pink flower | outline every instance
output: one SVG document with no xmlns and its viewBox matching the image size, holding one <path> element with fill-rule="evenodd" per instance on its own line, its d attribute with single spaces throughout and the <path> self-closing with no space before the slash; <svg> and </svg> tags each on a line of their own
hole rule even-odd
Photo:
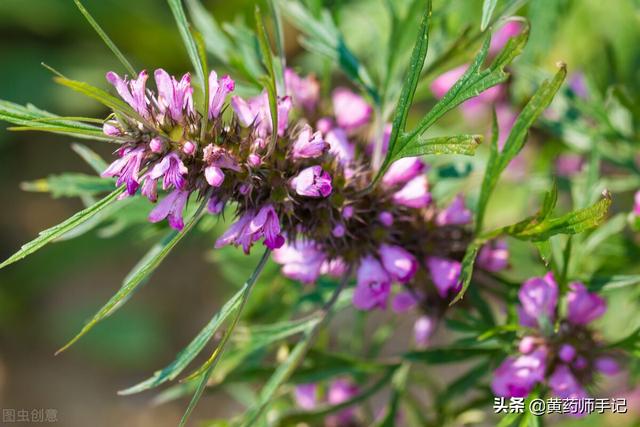
<svg viewBox="0 0 640 427">
<path fill-rule="evenodd" d="M 392 302 L 392 310 L 396 313 L 403 313 L 417 306 L 420 300 L 415 293 L 409 290 L 405 290 L 395 295 Z"/>
<path fill-rule="evenodd" d="M 460 290 L 461 286 L 460 278 L 461 266 L 459 262 L 449 259 L 432 256 L 427 258 L 426 262 L 433 282 L 436 287 L 438 293 L 441 298 L 446 298 L 452 293 L 456 293 Z"/>
<path fill-rule="evenodd" d="M 116 89 L 121 98 L 126 102 L 138 113 L 144 118 L 146 119 L 150 118 L 146 93 L 146 82 L 148 78 L 148 73 L 144 70 L 139 73 L 137 80 L 127 81 L 127 76 L 122 78 L 114 72 L 109 72 L 106 74 L 106 78 Z"/>
<path fill-rule="evenodd" d="M 162 69 L 157 69 L 154 74 L 158 93 L 158 103 L 161 113 L 169 115 L 175 122 L 182 122 L 185 110 L 190 115 L 194 114 L 193 99 L 193 89 L 191 85 L 191 78 L 189 73 L 184 74 L 182 78 L 179 82 L 172 76 Z"/>
<path fill-rule="evenodd" d="M 326 259 L 326 255 L 319 250 L 314 242 L 307 240 L 298 240 L 292 243 L 288 243 L 273 251 L 273 258 L 276 263 L 283 265 L 282 272 L 286 277 L 296 280 L 306 284 L 311 284 L 319 277 L 321 268 Z"/>
<path fill-rule="evenodd" d="M 217 118 L 219 116 L 225 101 L 229 93 L 233 92 L 235 88 L 235 82 L 230 76 L 226 75 L 219 79 L 217 78 L 217 74 L 215 71 L 211 71 L 209 78 L 209 119 Z"/>
<path fill-rule="evenodd" d="M 548 273 L 543 277 L 536 277 L 529 279 L 523 283 L 518 293 L 518 295 L 521 305 L 517 307 L 521 326 L 534 327 L 539 327 L 539 319 L 544 318 L 551 323 L 555 320 L 555 314 L 558 298 L 558 289 L 552 273 Z"/>
<path fill-rule="evenodd" d="M 378 260 L 369 255 L 361 259 L 357 272 L 357 283 L 352 301 L 355 307 L 361 310 L 371 310 L 375 308 L 386 308 L 387 301 L 391 288 L 391 278 Z"/>
<path fill-rule="evenodd" d="M 188 170 L 180 158 L 174 151 L 162 158 L 162 160 L 153 167 L 150 172 L 150 178 L 157 179 L 163 176 L 163 189 L 167 189 L 172 186 L 180 190 L 184 189 L 186 182 L 185 176 L 188 172 Z"/>
<path fill-rule="evenodd" d="M 156 223 L 167 218 L 171 227 L 177 230 L 182 230 L 184 226 L 183 217 L 183 211 L 189 196 L 189 192 L 176 189 L 165 197 L 150 213 L 148 218 L 150 222 Z"/>
<path fill-rule="evenodd" d="M 225 202 L 214 195 L 210 198 L 208 202 L 207 207 L 208 212 L 215 215 L 219 214 L 224 210 Z"/>
<path fill-rule="evenodd" d="M 291 186 L 295 189 L 296 193 L 303 196 L 316 198 L 329 196 L 332 191 L 332 179 L 328 172 L 324 171 L 321 166 L 317 165 L 306 168 L 303 170 L 295 177 L 291 181 Z"/>
<path fill-rule="evenodd" d="M 284 75 L 286 90 L 287 94 L 292 96 L 294 104 L 301 106 L 310 111 L 314 111 L 320 96 L 320 86 L 314 75 L 308 75 L 307 77 L 303 78 L 297 74 L 291 69 L 287 68 Z"/>
<path fill-rule="evenodd" d="M 569 154 L 563 154 L 558 156 L 555 162 L 555 167 L 557 175 L 568 178 L 574 176 L 582 171 L 584 164 L 584 160 L 582 156 L 577 154 L 567 153 Z"/>
<path fill-rule="evenodd" d="M 103 125 L 103 132 L 105 135 L 115 137 L 120 136 L 123 134 L 121 129 L 118 127 L 118 123 L 114 121 L 106 121 Z"/>
<path fill-rule="evenodd" d="M 141 194 L 146 197 L 152 202 L 157 202 L 157 180 L 150 177 L 147 173 L 143 178 L 143 182 L 141 190 Z"/>
<path fill-rule="evenodd" d="M 596 360 L 595 365 L 597 370 L 607 375 L 617 375 L 620 371 L 620 367 L 617 361 L 610 357 L 601 357 Z"/>
<path fill-rule="evenodd" d="M 597 294 L 588 292 L 585 286 L 582 283 L 574 282 L 569 285 L 569 291 L 567 295 L 567 320 L 573 324 L 578 325 L 585 325 L 596 319 L 604 314 L 606 310 L 606 303 L 604 299 Z"/>
<path fill-rule="evenodd" d="M 280 223 L 274 208 L 271 204 L 263 206 L 256 215 L 254 211 L 247 211 L 233 224 L 229 228 L 215 243 L 215 247 L 219 248 L 229 244 L 242 245 L 244 252 L 248 254 L 253 243 L 263 237 L 265 246 L 271 249 L 276 249 L 281 247 L 285 243 L 285 239 L 280 233 Z"/>
<path fill-rule="evenodd" d="M 343 87 L 339 87 L 334 90 L 332 94 L 333 109 L 338 126 L 348 131 L 354 130 L 367 123 L 370 119 L 372 112 L 372 108 L 362 97 L 348 89 Z"/>
<path fill-rule="evenodd" d="M 507 243 L 505 240 L 493 240 L 483 246 L 480 250 L 476 262 L 479 267 L 491 272 L 495 272 L 500 271 L 508 267 L 508 261 L 509 255 Z"/>
<path fill-rule="evenodd" d="M 576 355 L 576 351 L 574 347 L 572 345 L 568 344 L 563 344 L 560 348 L 558 352 L 558 355 L 560 359 L 564 362 L 568 363 L 572 361 L 575 357 Z"/>
<path fill-rule="evenodd" d="M 381 244 L 378 252 L 384 269 L 388 272 L 392 279 L 402 283 L 406 283 L 410 281 L 417 271 L 418 263 L 415 257 L 410 253 L 401 247 L 393 245 Z"/>
<path fill-rule="evenodd" d="M 431 337 L 435 331 L 435 321 L 431 318 L 427 316 L 421 316 L 415 321 L 414 326 L 414 339 L 418 348 L 426 348 L 428 345 Z"/>
<path fill-rule="evenodd" d="M 336 258 L 334 259 L 325 261 L 321 266 L 320 273 L 328 275 L 332 277 L 339 278 L 343 276 L 347 271 L 347 266 L 345 262 L 340 258 Z"/>
<path fill-rule="evenodd" d="M 355 153 L 355 146 L 349 142 L 346 133 L 341 128 L 334 128 L 326 134 L 325 140 L 329 145 L 329 152 L 336 157 L 341 165 L 347 165 L 353 160 Z"/>
<path fill-rule="evenodd" d="M 639 190 L 635 193 L 634 200 L 634 209 L 633 211 L 634 215 L 639 216 L 640 216 L 640 190 Z"/>
<path fill-rule="evenodd" d="M 319 131 L 314 133 L 312 129 L 309 125 L 305 125 L 293 144 L 291 151 L 291 156 L 295 159 L 302 159 L 315 158 L 321 156 L 330 145 L 322 138 L 322 135 Z"/>
<path fill-rule="evenodd" d="M 561 364 L 555 368 L 555 370 L 549 378 L 547 383 L 556 397 L 563 399 L 583 399 L 589 396 L 575 377 L 568 366 Z M 580 414 L 571 414 L 575 416 Z"/>
<path fill-rule="evenodd" d="M 240 173 L 241 169 L 233 155 L 223 148 L 209 143 L 203 150 L 203 160 L 207 165 L 204 170 L 205 174 L 205 178 L 209 184 L 214 187 L 219 187 L 223 183 L 225 175 L 222 169 L 231 169 Z"/>
<path fill-rule="evenodd" d="M 425 163 L 418 157 L 407 157 L 393 162 L 385 173 L 382 179 L 382 183 L 387 186 L 393 186 L 399 184 L 404 184 L 423 173 L 425 171 L 426 167 Z"/>
<path fill-rule="evenodd" d="M 294 395 L 296 403 L 299 407 L 306 410 L 310 410 L 316 407 L 317 403 L 317 386 L 313 382 L 308 384 L 301 384 L 295 387 L 294 391 Z"/>
<path fill-rule="evenodd" d="M 501 50 L 502 50 L 509 40 L 509 39 L 518 35 L 522 31 L 523 27 L 522 23 L 518 21 L 509 21 L 506 23 L 492 35 L 492 37 L 489 49 L 489 55 L 493 56 L 497 54 Z"/>
<path fill-rule="evenodd" d="M 120 151 L 121 157 L 113 162 L 101 175 L 103 177 L 118 177 L 115 185 L 119 186 L 126 182 L 126 194 L 130 196 L 135 194 L 139 186 L 139 180 L 138 176 L 140 172 L 141 163 L 144 156 L 144 148 L 140 147 L 134 149 L 128 148 Z"/>
<path fill-rule="evenodd" d="M 393 195 L 393 201 L 401 205 L 413 208 L 422 208 L 427 206 L 431 201 L 431 195 L 428 190 L 428 186 L 427 177 L 423 175 L 419 175 L 411 180 L 400 190 Z"/>
<path fill-rule="evenodd" d="M 264 138 L 273 132 L 273 125 L 270 110 L 268 94 L 264 92 L 259 95 L 246 101 L 238 96 L 231 97 L 231 105 L 235 112 L 241 124 L 245 127 L 253 126 L 258 136 Z M 279 136 L 283 135 L 287 128 L 288 122 L 288 115 L 291 108 L 291 101 L 289 97 L 278 98 L 277 106 L 278 112 L 278 127 L 277 132 Z"/>
<path fill-rule="evenodd" d="M 507 397 L 525 397 L 530 393 L 537 383 L 543 381 L 546 367 L 546 351 L 544 347 L 540 347 L 534 352 L 530 354 L 506 358 L 494 373 L 494 378 L 491 384 L 491 388 L 496 396 Z"/>
<path fill-rule="evenodd" d="M 336 379 L 330 384 L 327 396 L 328 403 L 331 405 L 337 405 L 345 402 L 356 396 L 360 392 L 357 386 L 349 381 L 344 379 Z M 353 421 L 355 414 L 355 408 L 347 408 L 334 415 L 327 417 L 327 425 L 331 427 L 347 426 Z"/>
<path fill-rule="evenodd" d="M 472 216 L 471 211 L 466 208 L 464 198 L 461 194 L 458 194 L 447 208 L 439 213 L 436 219 L 436 223 L 440 226 L 449 225 L 462 225 L 470 223 Z"/>
</svg>

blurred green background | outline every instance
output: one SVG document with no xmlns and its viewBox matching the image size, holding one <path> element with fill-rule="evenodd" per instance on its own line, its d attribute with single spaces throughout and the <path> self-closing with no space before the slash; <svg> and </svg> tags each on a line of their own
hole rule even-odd
<svg viewBox="0 0 640 427">
<path fill-rule="evenodd" d="M 115 292 L 121 281 L 152 242 L 135 226 L 114 238 L 102 239 L 92 232 L 72 241 L 53 245 L 0 273 L 0 408 L 56 408 L 61 426 L 174 426 L 186 403 L 182 401 L 156 407 L 150 405 L 154 393 L 119 398 L 115 392 L 138 381 L 168 362 L 205 323 L 237 283 L 230 283 L 209 259 L 214 236 L 201 234 L 187 238 L 154 275 L 151 281 L 120 312 L 98 326 L 70 350 L 55 358 L 52 353 L 76 332 L 86 319 Z M 71 0 L 0 0 L 0 98 L 21 104 L 30 103 L 59 114 L 104 117 L 108 112 L 98 104 L 52 83 L 50 72 L 39 64 L 44 62 L 72 78 L 107 88 L 103 76 L 108 69 L 121 70 L 118 62 L 80 15 Z M 530 2 L 526 11 L 532 22 L 531 42 L 519 64 L 539 65 L 548 70 L 560 59 L 568 63 L 570 70 L 583 70 L 601 91 L 611 84 L 622 84 L 638 94 L 640 62 L 639 2 L 620 0 L 605 2 L 594 0 L 540 0 Z M 19 183 L 66 171 L 92 172 L 70 148 L 71 138 L 39 133 L 14 133 L 3 131 L 7 126 L 0 123 L 0 258 L 4 259 L 41 230 L 64 220 L 82 207 L 79 200 L 53 199 L 47 194 L 21 192 Z M 168 7 L 163 0 L 84 0 L 85 5 L 136 67 L 151 69 L 161 67 L 176 74 L 191 69 Z M 327 3 L 338 17 L 348 43 L 360 56 L 376 58 L 376 43 L 385 29 L 383 1 L 333 1 Z M 481 1 L 440 1 L 434 1 L 434 12 L 445 15 L 450 30 L 468 25 L 479 26 Z M 506 207 L 498 218 L 518 217 L 533 204 L 529 186 L 508 189 L 493 205 Z M 220 22 L 231 21 L 238 15 L 252 16 L 254 1 L 204 1 Z M 206 396 L 192 419 L 227 416 L 237 408 L 225 394 Z M 287 25 L 287 53 L 292 63 L 313 64 L 296 45 L 294 30 Z M 545 171 L 560 147 L 543 148 L 535 166 Z M 111 147 L 89 141 L 90 147 L 109 159 Z M 238 266 L 238 277 L 243 277 L 243 266 Z"/>
</svg>

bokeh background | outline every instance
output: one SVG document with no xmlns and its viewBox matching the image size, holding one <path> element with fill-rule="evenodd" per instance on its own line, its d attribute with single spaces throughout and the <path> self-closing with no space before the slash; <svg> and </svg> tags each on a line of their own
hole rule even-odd
<svg viewBox="0 0 640 427">
<path fill-rule="evenodd" d="M 56 408 L 60 426 L 174 426 L 185 407 L 184 400 L 153 407 L 153 392 L 131 397 L 117 397 L 116 391 L 137 382 L 172 359 L 246 275 L 250 263 L 227 266 L 225 273 L 216 262 L 227 255 L 211 255 L 213 236 L 198 234 L 186 239 L 153 276 L 152 280 L 118 313 L 102 323 L 68 352 L 54 358 L 53 353 L 115 292 L 124 277 L 153 241 L 141 227 L 133 226 L 108 240 L 92 232 L 71 241 L 53 244 L 33 256 L 0 272 L 0 408 Z M 79 13 L 71 0 L 0 0 L 0 98 L 22 104 L 31 103 L 58 114 L 103 117 L 108 113 L 98 104 L 51 82 L 52 73 L 39 64 L 45 63 L 70 76 L 105 88 L 104 71 L 121 67 Z M 561 58 L 574 70 L 583 70 L 601 91 L 612 83 L 624 84 L 636 93 L 640 82 L 640 34 L 638 1 L 627 0 L 604 2 L 593 0 L 537 0 L 522 10 L 533 22 L 531 42 L 521 61 L 546 68 Z M 4 259 L 42 230 L 67 218 L 82 207 L 81 201 L 20 190 L 21 183 L 65 171 L 92 172 L 70 148 L 71 138 L 39 133 L 11 133 L 0 123 L 0 258 Z M 159 0 L 84 0 L 85 5 L 136 67 L 152 69 L 160 66 L 175 74 L 191 69 L 166 2 Z M 379 36 L 383 1 L 333 1 L 327 3 L 339 17 L 349 45 L 365 57 L 375 55 L 375 37 Z M 434 10 L 449 13 L 454 26 L 479 25 L 481 1 L 434 1 Z M 529 188 L 504 188 L 493 204 L 506 207 L 499 217 L 515 217 L 534 203 Z M 251 20 L 254 1 L 204 1 L 220 22 L 231 21 L 239 15 Z M 206 395 L 192 419 L 226 416 L 238 408 L 225 393 Z M 635 306 L 625 302 L 627 310 L 606 322 L 613 336 L 624 336 Z M 310 64 L 295 42 L 295 30 L 287 26 L 287 55 L 293 63 Z M 536 168 L 548 169 L 561 146 L 536 150 Z M 112 147 L 89 141 L 88 146 L 108 158 Z M 612 254 L 630 258 L 634 254 Z"/>
</svg>

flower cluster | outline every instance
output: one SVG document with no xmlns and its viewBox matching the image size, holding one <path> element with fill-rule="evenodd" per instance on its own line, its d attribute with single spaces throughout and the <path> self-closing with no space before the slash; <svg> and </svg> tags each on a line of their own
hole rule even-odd
<svg viewBox="0 0 640 427">
<path fill-rule="evenodd" d="M 337 378 L 330 383 L 326 392 L 326 402 L 330 405 L 337 405 L 342 404 L 356 396 L 359 392 L 358 387 L 348 379 L 342 378 Z M 320 392 L 318 384 L 312 383 L 298 385 L 294 392 L 294 399 L 299 407 L 306 410 L 312 410 L 318 406 Z M 356 421 L 357 415 L 355 407 L 348 407 L 332 415 L 326 417 L 324 425 L 327 427 L 336 427 L 353 425 Z"/>
<path fill-rule="evenodd" d="M 566 313 L 560 317 L 558 299 L 558 286 L 551 272 L 545 276 L 528 279 L 522 286 L 518 293 L 519 301 L 518 312 L 520 325 L 528 329 L 529 333 L 520 340 L 518 347 L 519 355 L 506 358 L 495 372 L 492 387 L 496 395 L 506 397 L 526 397 L 538 383 L 546 384 L 554 395 L 560 398 L 582 398 L 587 396 L 585 388 L 592 384 L 598 373 L 612 375 L 618 372 L 618 364 L 611 354 L 607 353 L 601 342 L 597 340 L 588 325 L 606 312 L 606 302 L 597 294 L 589 292 L 582 283 L 576 282 L 570 283 L 567 295 Z"/>
</svg>

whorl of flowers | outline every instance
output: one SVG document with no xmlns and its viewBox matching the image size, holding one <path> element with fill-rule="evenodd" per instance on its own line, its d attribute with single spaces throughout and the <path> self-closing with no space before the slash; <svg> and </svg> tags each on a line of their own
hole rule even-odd
<svg viewBox="0 0 640 427">
<path fill-rule="evenodd" d="M 237 219 L 217 241 L 215 246 L 236 245 L 248 253 L 254 243 L 262 239 L 288 277 L 307 283 L 314 282 L 320 274 L 342 275 L 352 265 L 357 273 L 357 285 L 353 300 L 358 309 L 386 308 L 393 282 L 404 285 L 400 301 L 408 291 L 417 301 L 430 295 L 447 302 L 459 289 L 460 260 L 470 237 L 464 226 L 472 219 L 461 195 L 457 195 L 448 207 L 438 210 L 431 196 L 426 175 L 427 165 L 418 158 L 404 158 L 393 163 L 381 180 L 381 185 L 367 190 L 375 172 L 370 165 L 369 125 L 372 109 L 363 98 L 346 88 L 334 90 L 331 109 L 319 102 L 317 81 L 311 76 L 303 78 L 291 70 L 286 71 L 287 93 L 278 98 L 275 130 L 266 91 L 248 100 L 234 95 L 234 80 L 228 76 L 218 78 L 214 71 L 209 76 L 209 95 L 206 118 L 195 108 L 190 75 L 185 73 L 179 80 L 159 68 L 154 73 L 156 92 L 147 87 L 148 74 L 144 70 L 133 81 L 111 72 L 106 75 L 122 98 L 138 113 L 139 117 L 113 115 L 104 123 L 104 133 L 123 142 L 117 152 L 118 158 L 104 171 L 103 176 L 117 177 L 117 185 L 126 184 L 121 197 L 129 197 L 139 191 L 156 205 L 148 217 L 152 223 L 167 219 L 171 227 L 180 230 L 184 225 L 183 215 L 188 199 L 205 199 L 210 213 L 221 214 L 227 204 L 235 204 Z M 425 281 L 433 283 L 432 291 L 424 286 Z M 158 197 L 158 186 L 168 194 Z"/>
</svg>

